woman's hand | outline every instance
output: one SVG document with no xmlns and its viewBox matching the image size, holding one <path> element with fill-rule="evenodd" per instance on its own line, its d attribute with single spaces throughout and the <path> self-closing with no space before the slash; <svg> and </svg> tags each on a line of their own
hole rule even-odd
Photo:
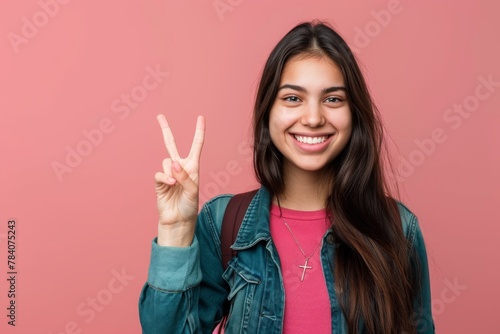
<svg viewBox="0 0 500 334">
<path fill-rule="evenodd" d="M 185 247 L 191 245 L 194 233 L 198 211 L 199 195 L 199 165 L 205 130 L 205 120 L 203 116 L 198 116 L 195 133 L 189 155 L 185 158 L 180 158 L 171 129 L 164 115 L 160 114 L 156 117 L 161 127 L 166 148 L 170 157 L 163 160 L 163 172 L 156 172 L 155 177 L 157 200 L 157 206 L 159 215 L 158 236 L 157 243 L 162 246 L 168 246 Z"/>
</svg>

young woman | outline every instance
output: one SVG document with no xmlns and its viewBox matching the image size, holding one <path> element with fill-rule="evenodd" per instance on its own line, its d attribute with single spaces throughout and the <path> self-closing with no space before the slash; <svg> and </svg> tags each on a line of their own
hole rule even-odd
<svg viewBox="0 0 500 334">
<path fill-rule="evenodd" d="M 382 127 L 362 74 L 351 51 L 342 38 L 326 24 L 315 22 L 298 24 L 275 47 L 265 65 L 256 98 L 254 113 L 254 169 L 261 187 L 251 202 L 233 246 L 238 252 L 224 271 L 222 264 L 220 234 L 223 214 L 231 195 L 220 195 L 206 202 L 198 214 L 199 188 L 199 160 L 204 139 L 205 123 L 203 116 L 198 117 L 192 148 L 187 158 L 179 157 L 171 130 L 164 116 L 158 115 L 169 156 L 163 163 L 163 171 L 155 174 L 159 215 L 158 236 L 153 241 L 148 278 L 138 302 L 143 333 L 211 333 L 224 318 L 225 333 L 371 333 L 375 334 L 408 333 L 434 333 L 426 252 L 423 239 L 416 217 L 402 204 L 389 195 L 381 164 Z"/>
</svg>

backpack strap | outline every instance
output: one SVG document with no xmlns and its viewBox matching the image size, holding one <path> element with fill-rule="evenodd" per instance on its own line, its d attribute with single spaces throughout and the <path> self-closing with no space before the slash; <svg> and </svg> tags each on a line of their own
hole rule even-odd
<svg viewBox="0 0 500 334">
<path fill-rule="evenodd" d="M 221 230 L 221 249 L 223 269 L 226 270 L 228 263 L 238 252 L 230 248 L 233 243 L 234 243 L 249 205 L 255 195 L 259 189 L 256 189 L 251 191 L 234 195 L 229 201 L 224 214 Z"/>
</svg>

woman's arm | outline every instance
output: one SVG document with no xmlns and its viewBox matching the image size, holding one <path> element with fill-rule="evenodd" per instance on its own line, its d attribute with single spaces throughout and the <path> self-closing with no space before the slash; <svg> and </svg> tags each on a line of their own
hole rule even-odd
<svg viewBox="0 0 500 334">
<path fill-rule="evenodd" d="M 152 249 L 147 281 L 144 285 L 139 300 L 139 315 L 143 333 L 148 334 L 185 333 L 196 333 L 199 327 L 198 314 L 198 303 L 199 285 L 202 277 L 199 260 L 199 246 L 196 236 L 191 246 L 187 247 L 173 247 L 159 246 L 156 242 L 156 237 L 152 242 Z"/>
<path fill-rule="evenodd" d="M 224 212 L 231 195 L 221 195 L 205 203 L 197 218 L 196 231 L 192 244 L 188 247 L 173 247 L 159 246 L 153 239 L 150 264 L 147 281 L 143 287 L 139 300 L 139 312 L 142 329 L 144 334 L 211 333 L 218 322 L 222 319 L 224 302 L 228 296 L 227 284 L 222 277 L 223 270 L 220 253 L 220 229 Z"/>
<path fill-rule="evenodd" d="M 420 282 L 420 288 L 416 296 L 414 303 L 414 312 L 412 320 L 416 326 L 417 333 L 422 334 L 431 334 L 435 333 L 435 328 L 432 316 L 432 307 L 430 281 L 427 254 L 424 240 L 417 217 L 402 203 L 398 201 L 398 205 L 402 221 L 404 233 L 410 244 L 412 253 L 410 255 L 411 263 L 415 274 Z"/>
<path fill-rule="evenodd" d="M 415 262 L 416 272 L 420 280 L 420 291 L 415 301 L 415 315 L 414 319 L 418 334 L 431 334 L 435 333 L 435 328 L 432 313 L 432 308 L 431 293 L 429 273 L 427 253 L 422 233 L 417 220 L 415 217 L 415 221 L 413 233 L 413 249 L 415 253 L 415 257 L 418 263 Z"/>
</svg>

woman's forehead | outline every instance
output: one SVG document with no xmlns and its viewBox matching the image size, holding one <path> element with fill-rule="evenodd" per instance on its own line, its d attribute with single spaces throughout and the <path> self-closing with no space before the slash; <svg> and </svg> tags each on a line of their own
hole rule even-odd
<svg viewBox="0 0 500 334">
<path fill-rule="evenodd" d="M 344 79 L 342 73 L 337 65 L 327 57 L 321 57 L 315 56 L 303 57 L 293 57 L 287 61 L 281 75 L 280 85 L 294 83 L 292 84 L 314 87 L 325 85 L 330 86 L 344 86 Z"/>
</svg>

